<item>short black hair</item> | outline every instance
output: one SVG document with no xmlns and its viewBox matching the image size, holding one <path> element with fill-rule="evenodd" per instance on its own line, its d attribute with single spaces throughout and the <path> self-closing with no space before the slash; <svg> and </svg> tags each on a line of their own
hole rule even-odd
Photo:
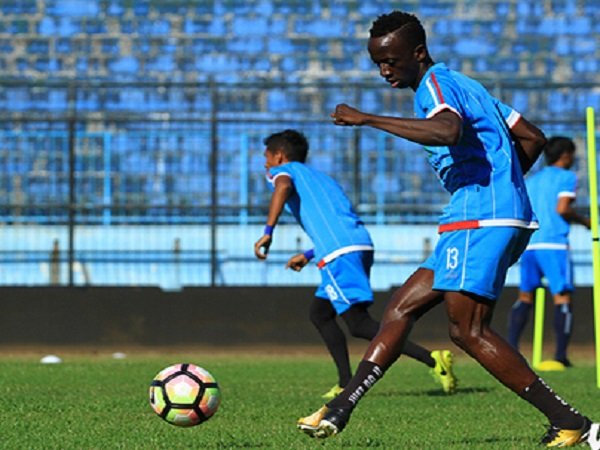
<svg viewBox="0 0 600 450">
<path fill-rule="evenodd" d="M 554 164 L 563 154 L 568 152 L 571 153 L 575 152 L 575 144 L 573 140 L 567 137 L 563 136 L 556 136 L 549 138 L 544 149 L 544 151 L 546 164 L 550 165 Z"/>
<path fill-rule="evenodd" d="M 304 134 L 294 129 L 287 129 L 280 132 L 274 133 L 265 138 L 263 142 L 269 151 L 274 151 L 281 148 L 288 160 L 292 161 L 305 162 L 308 154 L 309 146 L 308 141 Z"/>
<path fill-rule="evenodd" d="M 372 27 L 369 32 L 371 38 L 375 38 L 384 36 L 406 26 L 411 31 L 405 35 L 410 39 L 410 42 L 414 47 L 421 44 L 426 45 L 426 33 L 420 21 L 415 15 L 400 11 L 395 10 L 390 13 L 381 15 L 373 22 Z"/>
</svg>

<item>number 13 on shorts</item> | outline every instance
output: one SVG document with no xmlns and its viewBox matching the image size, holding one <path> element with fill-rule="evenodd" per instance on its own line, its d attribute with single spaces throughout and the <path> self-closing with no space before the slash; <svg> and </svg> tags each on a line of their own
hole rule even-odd
<svg viewBox="0 0 600 450">
<path fill-rule="evenodd" d="M 458 267 L 459 255 L 459 250 L 455 247 L 450 247 L 446 249 L 446 269 L 449 270 L 454 270 Z"/>
</svg>

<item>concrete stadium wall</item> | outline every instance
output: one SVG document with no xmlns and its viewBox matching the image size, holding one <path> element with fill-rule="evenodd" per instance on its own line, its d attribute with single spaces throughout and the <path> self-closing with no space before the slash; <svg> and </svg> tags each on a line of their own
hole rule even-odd
<svg viewBox="0 0 600 450">
<path fill-rule="evenodd" d="M 0 288 L 0 346 L 27 345 L 125 345 L 148 346 L 180 344 L 185 345 L 251 345 L 255 344 L 306 345 L 321 343 L 320 338 L 308 319 L 308 307 L 315 289 L 294 287 L 274 288 L 241 287 L 231 288 L 191 288 L 176 292 L 166 292 L 153 288 L 57 288 Z M 581 288 L 577 291 L 574 309 L 575 322 L 573 342 L 593 344 L 593 321 L 592 292 L 590 288 Z M 445 309 L 440 305 L 420 320 L 413 331 L 412 339 L 422 342 L 448 342 Z M 508 311 L 516 295 L 515 288 L 506 288 L 496 311 L 493 324 L 500 333 L 505 334 Z M 376 292 L 376 301 L 371 310 L 375 318 L 379 319 L 392 292 Z M 553 341 L 552 322 L 552 308 L 547 301 L 545 335 L 548 342 Z M 531 325 L 524 336 L 531 337 Z"/>
</svg>

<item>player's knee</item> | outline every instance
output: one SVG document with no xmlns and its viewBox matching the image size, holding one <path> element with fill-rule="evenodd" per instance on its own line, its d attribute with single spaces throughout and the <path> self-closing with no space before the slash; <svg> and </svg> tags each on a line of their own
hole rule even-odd
<svg viewBox="0 0 600 450">
<path fill-rule="evenodd" d="M 481 335 L 479 330 L 477 328 L 461 326 L 458 324 L 451 324 L 449 328 L 449 334 L 450 338 L 455 345 L 462 349 L 467 349 L 477 344 L 480 340 Z"/>
<path fill-rule="evenodd" d="M 378 324 L 374 321 L 364 320 L 363 321 L 350 323 L 348 325 L 348 329 L 350 333 L 353 337 L 365 339 L 372 339 L 376 333 L 378 328 Z"/>
<path fill-rule="evenodd" d="M 354 307 L 342 315 L 342 317 L 346 323 L 348 330 L 353 337 L 367 339 L 372 339 L 378 331 L 379 323 L 374 320 L 367 311 L 366 308 Z"/>
<path fill-rule="evenodd" d="M 335 318 L 335 312 L 328 302 L 321 300 L 315 300 L 312 304 L 309 311 L 309 320 L 317 327 Z"/>
</svg>

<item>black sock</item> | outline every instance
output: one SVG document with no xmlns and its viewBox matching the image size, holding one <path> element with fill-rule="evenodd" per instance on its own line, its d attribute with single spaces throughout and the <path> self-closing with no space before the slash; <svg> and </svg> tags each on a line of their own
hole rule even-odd
<svg viewBox="0 0 600 450">
<path fill-rule="evenodd" d="M 406 355 L 423 363 L 432 368 L 435 367 L 435 361 L 432 357 L 430 352 L 426 349 L 415 343 L 409 340 L 406 340 L 402 349 L 402 354 Z"/>
<path fill-rule="evenodd" d="M 508 335 L 508 342 L 517 350 L 520 337 L 528 321 L 530 312 L 533 305 L 528 303 L 517 300 L 511 309 L 509 318 Z"/>
<path fill-rule="evenodd" d="M 343 332 L 333 320 L 332 323 L 322 324 L 318 329 L 336 366 L 338 374 L 338 385 L 343 387 L 348 383 L 352 376 L 350 365 L 346 338 Z"/>
<path fill-rule="evenodd" d="M 333 408 L 353 409 L 364 394 L 383 376 L 384 372 L 379 366 L 372 362 L 363 360 L 359 365 L 354 376 L 347 385 L 342 393 L 341 393 L 334 399 L 327 404 L 328 407 Z"/>
<path fill-rule="evenodd" d="M 520 396 L 534 406 L 548 418 L 551 424 L 562 429 L 579 429 L 583 424 L 583 417 L 580 413 L 565 402 L 539 377 L 531 385 L 524 389 Z"/>
<path fill-rule="evenodd" d="M 572 313 L 570 304 L 562 304 L 560 305 L 555 305 L 554 312 L 554 329 L 556 337 L 556 346 L 555 359 L 559 361 L 567 361 L 567 347 L 570 339 L 572 327 Z"/>
<path fill-rule="evenodd" d="M 317 329 L 323 340 L 336 366 L 338 374 L 338 385 L 344 387 L 351 378 L 352 374 L 350 364 L 347 346 L 347 341 L 343 331 L 337 323 L 335 310 L 328 300 L 318 298 L 314 298 L 310 308 L 310 320 Z"/>
</svg>

